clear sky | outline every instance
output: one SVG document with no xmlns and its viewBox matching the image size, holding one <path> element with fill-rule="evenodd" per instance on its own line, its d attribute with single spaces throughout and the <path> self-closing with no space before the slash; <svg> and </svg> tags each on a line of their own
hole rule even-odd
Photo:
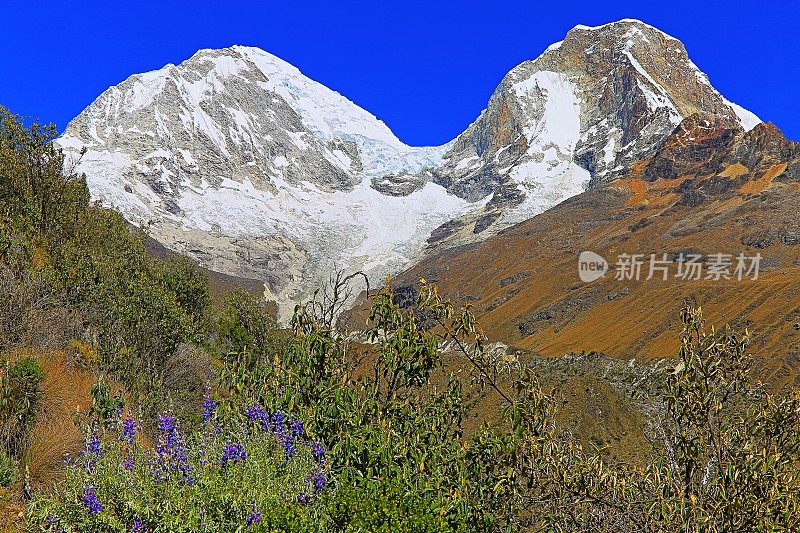
<svg viewBox="0 0 800 533">
<path fill-rule="evenodd" d="M 459 134 L 478 114 L 505 73 L 524 60 L 534 58 L 576 24 L 597 25 L 622 18 L 638 18 L 682 40 L 695 63 L 709 75 L 712 84 L 730 99 L 778 125 L 791 139 L 800 140 L 800 14 L 795 2 L 682 1 L 658 2 L 647 1 L 485 0 L 481 2 L 381 1 L 360 2 L 345 0 L 323 2 L 208 0 L 119 2 L 111 0 L 0 0 L 0 103 L 18 114 L 57 124 L 60 129 L 107 88 L 133 74 L 180 62 L 201 48 L 215 48 L 238 44 L 258 46 L 290 62 L 310 77 L 339 92 L 384 120 L 403 141 L 415 145 L 442 144 Z"/>
</svg>

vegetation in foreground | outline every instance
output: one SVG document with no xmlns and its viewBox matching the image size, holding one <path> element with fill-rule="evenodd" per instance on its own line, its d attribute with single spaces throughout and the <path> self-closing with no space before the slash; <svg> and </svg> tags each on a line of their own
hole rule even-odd
<svg viewBox="0 0 800 533">
<path fill-rule="evenodd" d="M 63 173 L 63 159 L 50 142 L 56 131 L 36 125 L 26 128 L 8 112 L 0 110 L 0 357 L 3 361 L 0 418 L 0 486 L 9 487 L 9 510 L 24 499 L 26 511 L 16 527 L 39 531 L 452 531 L 520 530 L 593 531 L 790 531 L 800 529 L 800 395 L 795 391 L 769 396 L 752 383 L 747 332 L 705 330 L 700 309 L 684 309 L 681 351 L 654 397 L 658 435 L 654 458 L 642 466 L 610 461 L 555 426 L 558 396 L 542 389 L 532 369 L 489 350 L 469 308 L 455 308 L 423 280 L 416 304 L 400 308 L 389 285 L 375 294 L 367 330 L 372 354 L 367 370 L 354 368 L 353 344 L 337 332 L 333 317 L 342 278 L 334 279 L 334 289 L 297 308 L 290 332 L 278 329 L 261 301 L 236 290 L 215 306 L 204 274 L 184 260 L 159 261 L 146 256 L 143 241 L 117 214 L 90 203 L 83 177 Z M 443 371 L 444 344 L 460 355 L 474 382 L 502 398 L 498 422 L 465 434 L 464 376 L 432 379 Z M 65 393 L 63 375 L 85 384 Z M 68 456 L 51 457 L 54 448 Z"/>
</svg>

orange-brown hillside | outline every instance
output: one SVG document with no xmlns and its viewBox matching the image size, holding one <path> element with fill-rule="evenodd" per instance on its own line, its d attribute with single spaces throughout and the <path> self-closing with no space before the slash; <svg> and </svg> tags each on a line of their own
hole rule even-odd
<svg viewBox="0 0 800 533">
<path fill-rule="evenodd" d="M 760 378 L 777 387 L 800 379 L 800 226 L 800 145 L 787 141 L 773 125 L 763 124 L 747 133 L 718 119 L 694 116 L 685 120 L 655 155 L 634 165 L 606 184 L 600 185 L 471 248 L 436 252 L 395 280 L 398 287 L 411 286 L 423 275 L 456 301 L 473 304 L 489 337 L 531 352 L 554 356 L 581 351 L 597 351 L 615 357 L 649 359 L 676 354 L 680 308 L 686 300 L 702 306 L 710 323 L 745 326 L 754 332 L 752 352 L 760 358 Z M 733 254 L 730 272 L 735 277 L 736 255 L 762 256 L 758 280 L 685 280 L 676 278 L 677 263 L 670 265 L 669 280 L 662 280 L 660 271 L 648 282 L 650 253 L 675 261 L 683 254 Z M 578 255 L 585 250 L 594 251 L 612 262 L 610 271 L 599 281 L 584 283 L 578 277 Z M 645 254 L 641 281 L 614 279 L 618 254 Z M 702 276 L 708 272 L 707 261 Z"/>
</svg>

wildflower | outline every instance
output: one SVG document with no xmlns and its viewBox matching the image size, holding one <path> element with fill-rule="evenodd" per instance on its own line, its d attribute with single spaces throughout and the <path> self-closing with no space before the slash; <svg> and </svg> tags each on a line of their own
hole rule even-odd
<svg viewBox="0 0 800 533">
<path fill-rule="evenodd" d="M 313 442 L 310 447 L 312 456 L 318 463 L 323 461 L 326 450 L 320 442 Z"/>
<path fill-rule="evenodd" d="M 144 533 L 147 531 L 147 527 L 142 520 L 135 520 L 133 524 L 133 528 L 132 529 L 133 533 Z"/>
<path fill-rule="evenodd" d="M 54 531 L 57 533 L 66 533 L 66 531 L 62 526 L 61 528 L 60 517 L 52 515 L 48 515 L 46 519 L 46 524 L 50 527 L 49 531 Z"/>
<path fill-rule="evenodd" d="M 308 476 L 307 481 L 312 484 L 315 493 L 320 493 L 325 492 L 327 483 L 327 481 L 323 473 L 318 471 L 314 471 Z"/>
<path fill-rule="evenodd" d="M 304 425 L 302 421 L 298 419 L 294 419 L 290 425 L 291 430 L 296 437 L 301 437 L 305 435 Z"/>
<path fill-rule="evenodd" d="M 87 510 L 87 513 L 91 515 L 97 514 L 103 511 L 103 507 L 96 495 L 95 489 L 91 486 L 83 486 L 83 496 L 82 498 Z"/>
<path fill-rule="evenodd" d="M 182 437 L 178 428 L 174 417 L 168 415 L 164 415 L 160 417 L 158 424 L 158 429 L 160 433 L 159 440 L 155 451 L 161 456 L 172 455 L 183 451 L 183 446 Z"/>
<path fill-rule="evenodd" d="M 125 470 L 129 471 L 133 471 L 135 464 L 135 460 L 133 454 L 129 453 L 126 457 L 122 462 L 121 465 Z"/>
<path fill-rule="evenodd" d="M 174 417 L 169 415 L 162 415 L 159 419 L 158 426 L 158 430 L 164 433 L 170 433 L 176 430 L 176 422 Z"/>
<path fill-rule="evenodd" d="M 132 445 L 135 439 L 136 431 L 136 422 L 129 415 L 123 419 L 122 424 L 122 433 L 120 436 L 120 440 L 128 445 Z"/>
<path fill-rule="evenodd" d="M 286 458 L 291 459 L 295 456 L 297 451 L 296 448 L 294 436 L 293 434 L 286 434 L 281 437 L 282 439 L 282 446 Z"/>
<path fill-rule="evenodd" d="M 210 391 L 210 387 L 206 385 L 206 391 L 203 397 L 203 412 L 202 416 L 203 424 L 207 424 L 213 420 L 215 416 L 218 403 L 211 398 Z"/>
<path fill-rule="evenodd" d="M 261 429 L 263 431 L 267 431 L 269 428 L 268 424 L 269 422 L 269 417 L 263 407 L 257 404 L 253 404 L 248 407 L 246 411 L 246 415 L 251 422 L 256 423 L 260 423 Z"/>
<path fill-rule="evenodd" d="M 255 524 L 260 524 L 262 520 L 262 514 L 257 508 L 255 504 L 253 504 L 253 508 L 248 517 L 246 521 L 246 526 L 251 526 Z"/>
<path fill-rule="evenodd" d="M 278 435 L 282 435 L 285 431 L 284 420 L 285 422 L 285 417 L 281 412 L 276 412 L 271 415 L 272 426 L 273 432 Z"/>
<path fill-rule="evenodd" d="M 180 471 L 186 484 L 193 484 L 195 479 L 190 476 L 193 469 L 189 463 L 186 453 L 186 447 L 181 433 L 173 416 L 168 415 L 164 415 L 160 417 L 158 424 L 159 435 L 156 447 L 156 452 L 158 459 L 158 463 L 157 468 L 154 474 L 159 481 L 165 480 L 167 476 L 163 475 L 164 469 L 169 468 Z"/>
<path fill-rule="evenodd" d="M 298 502 L 301 504 L 305 505 L 310 503 L 310 497 L 309 495 L 305 493 L 301 493 L 298 497 Z"/>
<path fill-rule="evenodd" d="M 101 440 L 96 433 L 92 433 L 87 439 L 86 445 L 88 453 L 95 456 L 101 456 L 103 453 Z"/>
<path fill-rule="evenodd" d="M 252 421 L 259 421 L 263 419 L 266 414 L 262 406 L 255 404 L 251 404 L 246 410 L 246 416 Z"/>
<path fill-rule="evenodd" d="M 229 463 L 244 462 L 246 459 L 246 452 L 242 445 L 234 442 L 233 444 L 229 444 L 223 447 L 223 453 L 220 462 L 221 467 L 226 467 Z"/>
</svg>

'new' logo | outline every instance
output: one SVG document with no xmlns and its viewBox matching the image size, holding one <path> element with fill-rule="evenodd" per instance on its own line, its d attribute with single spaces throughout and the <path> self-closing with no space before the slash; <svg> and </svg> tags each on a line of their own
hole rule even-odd
<svg viewBox="0 0 800 533">
<path fill-rule="evenodd" d="M 609 268 L 608 262 L 601 256 L 591 251 L 582 251 L 578 260 L 578 273 L 581 280 L 586 283 L 592 282 L 604 276 Z"/>
</svg>

